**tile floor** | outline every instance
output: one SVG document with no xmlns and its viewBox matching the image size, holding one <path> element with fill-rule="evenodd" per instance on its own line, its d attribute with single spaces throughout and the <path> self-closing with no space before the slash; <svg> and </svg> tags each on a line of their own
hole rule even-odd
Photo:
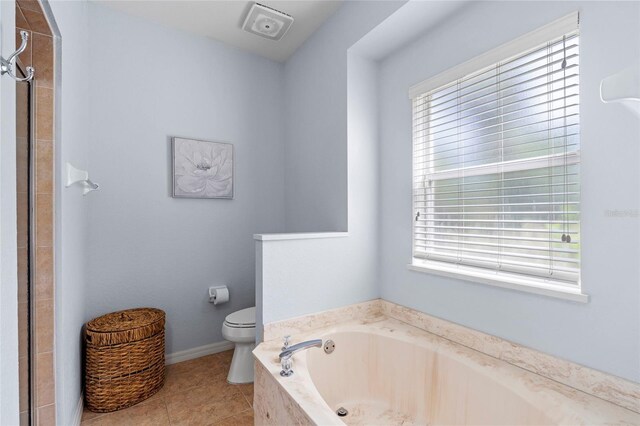
<svg viewBox="0 0 640 426">
<path fill-rule="evenodd" d="M 157 394 L 137 405 L 118 412 L 103 414 L 84 410 L 81 426 L 142 426 L 183 425 L 204 426 L 208 425 L 223 426 L 238 426 L 253 425 L 253 384 L 241 385 L 232 385 L 225 382 L 233 351 L 227 351 L 167 366 L 165 385 Z"/>
</svg>

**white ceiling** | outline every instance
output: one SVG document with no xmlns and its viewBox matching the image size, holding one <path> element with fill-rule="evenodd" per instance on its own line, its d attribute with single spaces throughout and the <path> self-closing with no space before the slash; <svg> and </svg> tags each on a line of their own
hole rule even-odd
<svg viewBox="0 0 640 426">
<path fill-rule="evenodd" d="M 279 1 L 263 0 L 258 2 L 293 16 L 294 22 L 288 33 L 279 41 L 269 40 L 243 31 L 241 27 L 253 2 L 242 0 L 213 1 L 175 0 L 166 1 L 160 0 L 95 0 L 99 3 L 124 12 L 168 26 L 215 39 L 228 44 L 282 63 L 330 16 L 341 6 L 342 0 L 309 0 Z"/>
</svg>

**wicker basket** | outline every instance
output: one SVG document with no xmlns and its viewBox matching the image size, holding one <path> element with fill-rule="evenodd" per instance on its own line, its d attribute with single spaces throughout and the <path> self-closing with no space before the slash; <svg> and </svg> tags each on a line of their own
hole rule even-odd
<svg viewBox="0 0 640 426">
<path fill-rule="evenodd" d="M 164 332 L 165 314 L 162 310 L 151 308 L 138 308 L 111 313 L 94 319 L 87 323 L 85 329 L 86 351 L 86 387 L 85 396 L 87 409 L 96 412 L 110 412 L 129 407 L 152 396 L 163 386 L 165 377 L 165 337 Z"/>
</svg>

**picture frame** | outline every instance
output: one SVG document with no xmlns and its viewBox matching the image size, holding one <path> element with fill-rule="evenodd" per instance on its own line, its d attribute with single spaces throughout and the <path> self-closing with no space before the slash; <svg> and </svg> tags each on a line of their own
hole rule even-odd
<svg viewBox="0 0 640 426">
<path fill-rule="evenodd" d="M 171 137 L 172 155 L 172 197 L 177 198 L 223 199 L 234 199 L 234 148 L 233 144 L 226 142 L 209 141 L 175 136 Z"/>
</svg>

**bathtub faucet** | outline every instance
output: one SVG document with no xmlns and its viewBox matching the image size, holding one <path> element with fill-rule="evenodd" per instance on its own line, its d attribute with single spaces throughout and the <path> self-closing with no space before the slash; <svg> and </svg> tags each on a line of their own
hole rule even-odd
<svg viewBox="0 0 640 426">
<path fill-rule="evenodd" d="M 290 347 L 286 342 L 282 352 L 278 355 L 281 361 L 282 369 L 280 375 L 284 377 L 288 377 L 293 374 L 291 358 L 292 358 L 293 354 L 299 351 L 314 347 L 322 347 L 323 343 L 321 339 L 315 339 L 296 344 Z"/>
</svg>

